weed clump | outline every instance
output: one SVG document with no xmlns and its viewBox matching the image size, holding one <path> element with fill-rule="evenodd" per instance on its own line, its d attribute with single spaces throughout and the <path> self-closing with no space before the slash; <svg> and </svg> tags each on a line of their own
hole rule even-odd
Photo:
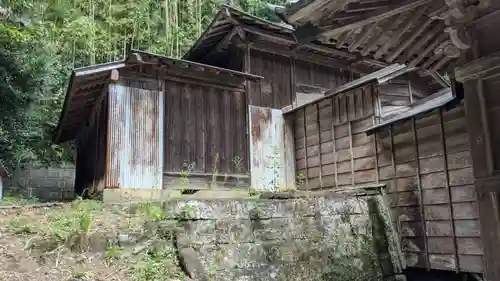
<svg viewBox="0 0 500 281">
<path fill-rule="evenodd" d="M 10 221 L 9 224 L 8 228 L 9 232 L 16 234 L 36 234 L 38 231 L 37 227 L 29 222 L 30 221 L 25 218 L 21 217 L 16 217 L 16 218 Z"/>
<path fill-rule="evenodd" d="M 134 271 L 134 276 L 136 281 L 165 280 L 177 278 L 184 278 L 184 275 L 178 266 L 177 252 L 176 249 L 169 245 L 163 244 L 165 245 L 148 250 L 146 254 L 142 256 L 142 257 Z"/>
</svg>

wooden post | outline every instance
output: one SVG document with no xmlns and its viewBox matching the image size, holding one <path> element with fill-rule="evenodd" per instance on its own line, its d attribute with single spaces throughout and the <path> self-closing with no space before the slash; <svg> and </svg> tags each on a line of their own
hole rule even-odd
<svg viewBox="0 0 500 281">
<path fill-rule="evenodd" d="M 316 124 L 317 128 L 316 132 L 318 137 L 318 147 L 319 167 L 319 173 L 320 189 L 323 189 L 322 170 L 322 165 L 321 146 L 321 137 L 320 122 L 319 107 L 319 103 L 316 103 L 316 113 L 317 117 Z"/>
<path fill-rule="evenodd" d="M 445 185 L 447 191 L 448 199 L 448 209 L 450 218 L 450 222 L 451 234 L 453 238 L 454 252 L 454 256 L 456 271 L 458 274 L 460 271 L 457 240 L 455 227 L 453 205 L 452 198 L 452 194 L 449 182 L 449 176 L 448 161 L 446 145 L 446 137 L 445 133 L 442 108 L 439 108 L 439 118 L 441 134 L 441 141 L 444 157 Z"/>
<path fill-rule="evenodd" d="M 431 269 L 430 265 L 428 245 L 428 239 L 427 234 L 425 234 L 426 225 L 423 198 L 423 193 L 420 174 L 419 148 L 418 141 L 415 116 L 411 118 L 412 124 L 413 138 L 415 149 L 417 182 L 417 186 L 419 194 L 419 199 L 420 219 L 422 227 L 424 231 L 424 246 L 426 262 L 426 266 L 427 270 Z"/>
<path fill-rule="evenodd" d="M 305 163 L 305 178 L 306 190 L 309 190 L 308 179 L 309 178 L 308 173 L 308 162 L 307 143 L 307 136 L 306 117 L 306 107 L 305 107 L 302 109 L 304 114 L 303 115 L 304 119 L 303 123 L 304 133 L 304 145 Z"/>
<path fill-rule="evenodd" d="M 338 177 L 337 166 L 336 149 L 335 130 L 335 120 L 334 115 L 335 113 L 334 100 L 337 100 L 336 99 L 332 97 L 331 99 L 332 117 L 331 131 L 332 141 L 333 165 L 334 163 L 334 173 L 335 187 L 338 188 Z"/>
</svg>

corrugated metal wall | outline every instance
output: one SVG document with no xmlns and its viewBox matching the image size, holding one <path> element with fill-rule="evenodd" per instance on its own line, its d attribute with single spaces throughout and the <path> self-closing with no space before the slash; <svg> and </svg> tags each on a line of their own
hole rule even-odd
<svg viewBox="0 0 500 281">
<path fill-rule="evenodd" d="M 212 175 L 245 175 L 248 171 L 248 153 L 246 107 L 245 93 L 243 89 L 236 89 L 228 87 L 211 85 L 204 83 L 176 81 L 166 80 L 165 85 L 166 89 L 165 108 L 165 144 L 164 148 L 165 158 L 164 171 L 166 175 L 164 182 L 165 187 L 176 182 L 182 169 L 189 170 L 182 164 L 191 165 L 193 177 L 201 177 L 201 181 L 211 180 Z M 238 166 L 235 162 L 238 158 L 242 160 Z"/>
<path fill-rule="evenodd" d="M 163 93 L 156 90 L 143 89 L 116 84 L 110 84 L 109 97 L 110 108 L 109 129 L 108 171 L 106 181 L 106 187 L 113 188 L 161 188 L 162 184 L 163 148 Z"/>
</svg>

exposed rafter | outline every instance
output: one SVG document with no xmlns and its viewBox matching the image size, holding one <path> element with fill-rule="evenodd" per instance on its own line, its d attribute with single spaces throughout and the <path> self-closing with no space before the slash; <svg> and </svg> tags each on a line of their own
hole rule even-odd
<svg viewBox="0 0 500 281">
<path fill-rule="evenodd" d="M 299 41 L 303 38 L 311 41 L 312 34 L 306 38 L 305 37 L 300 38 L 300 34 L 306 34 L 312 32 L 317 37 L 330 37 L 347 31 L 365 26 L 391 17 L 398 14 L 415 9 L 416 8 L 432 2 L 434 0 L 408 0 L 401 3 L 390 5 L 367 14 L 366 17 L 360 20 L 349 20 L 342 24 L 338 23 L 331 25 L 327 25 L 311 28 L 311 25 L 305 25 L 296 29 L 297 38 Z M 308 28 L 308 31 L 300 30 L 302 28 Z"/>
</svg>

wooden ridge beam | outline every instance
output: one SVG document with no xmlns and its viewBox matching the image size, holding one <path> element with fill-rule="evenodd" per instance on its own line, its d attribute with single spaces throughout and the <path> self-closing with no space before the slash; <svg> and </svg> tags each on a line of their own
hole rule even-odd
<svg viewBox="0 0 500 281">
<path fill-rule="evenodd" d="M 272 42 L 284 43 L 289 45 L 293 44 L 297 44 L 297 41 L 292 38 L 287 37 L 282 35 L 274 34 L 264 31 L 254 27 L 243 24 L 240 24 L 240 27 L 246 32 L 258 35 Z M 349 59 L 356 59 L 356 55 L 343 51 L 336 49 L 330 48 L 312 43 L 307 43 L 302 45 L 303 46 L 314 50 L 342 57 Z"/>
<path fill-rule="evenodd" d="M 232 31 L 225 36 L 224 39 L 219 42 L 206 56 L 206 58 L 209 58 L 215 54 L 220 52 L 230 43 L 234 36 L 238 34 L 241 29 L 241 28 L 237 26 L 235 27 L 234 27 Z"/>
<path fill-rule="evenodd" d="M 275 54 L 287 57 L 293 57 L 293 58 L 305 61 L 312 62 L 316 64 L 352 71 L 361 74 L 365 74 L 369 73 L 373 71 L 373 69 L 364 69 L 357 67 L 351 67 L 352 61 L 345 60 L 341 59 L 337 59 L 307 52 L 303 51 L 295 50 L 296 51 L 289 50 L 278 44 L 271 44 L 264 42 L 255 41 L 250 46 L 250 48 L 256 50 Z"/>
</svg>

